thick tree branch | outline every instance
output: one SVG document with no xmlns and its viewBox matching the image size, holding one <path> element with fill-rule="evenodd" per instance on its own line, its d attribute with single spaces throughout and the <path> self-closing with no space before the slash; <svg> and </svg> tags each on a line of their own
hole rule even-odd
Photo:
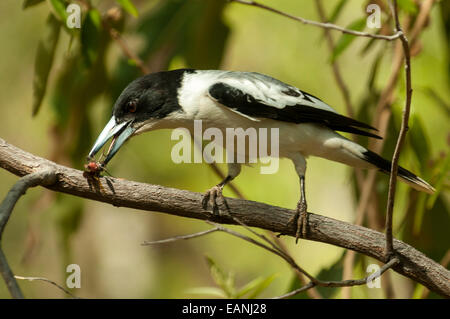
<svg viewBox="0 0 450 319">
<path fill-rule="evenodd" d="M 56 170 L 57 180 L 53 185 L 46 187 L 52 190 L 98 201 L 109 203 L 115 206 L 121 206 L 150 211 L 157 211 L 179 216 L 204 220 L 208 219 L 222 224 L 233 224 L 237 223 L 231 218 L 226 216 L 212 217 L 210 213 L 203 210 L 201 204 L 202 194 L 155 185 L 141 183 L 108 177 L 94 178 L 86 178 L 81 171 L 59 165 L 43 158 L 31 154 L 11 145 L 0 139 L 0 166 L 14 174 L 22 176 L 47 168 L 52 168 Z M 379 232 L 326 217 L 309 213 L 309 221 L 308 240 L 312 240 L 326 243 L 353 250 L 386 263 L 384 254 L 385 236 Z M 412 247 L 394 238 L 394 246 L 399 263 L 391 269 L 422 284 L 431 290 L 443 296 L 450 297 L 450 271 L 446 269 Z M 286 224 L 295 211 L 262 203 L 237 199 L 227 198 L 227 202 L 229 206 L 231 215 L 249 226 L 265 229 L 291 236 L 295 236 L 295 227 Z"/>
</svg>

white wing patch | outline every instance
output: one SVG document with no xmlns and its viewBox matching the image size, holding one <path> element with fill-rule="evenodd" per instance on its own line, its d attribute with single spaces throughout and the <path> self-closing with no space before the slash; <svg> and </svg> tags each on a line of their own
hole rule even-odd
<svg viewBox="0 0 450 319">
<path fill-rule="evenodd" d="M 212 70 L 199 70 L 192 73 L 188 73 L 184 75 L 181 88 L 178 95 L 179 103 L 187 114 L 194 116 L 201 104 L 205 104 L 204 98 L 213 99 L 209 94 L 208 91 L 211 86 L 219 82 L 232 86 L 251 96 L 262 104 L 281 109 L 287 106 L 299 105 L 301 109 L 301 105 L 305 105 L 320 109 L 337 113 L 333 108 L 320 100 L 292 86 L 273 78 L 259 73 L 251 72 L 243 72 Z M 244 114 L 230 107 L 230 110 L 253 121 L 260 121 L 260 120 Z"/>
<path fill-rule="evenodd" d="M 337 113 L 333 108 L 315 97 L 303 92 L 297 88 L 270 77 L 262 74 L 251 72 L 223 72 L 219 77 L 220 82 L 230 85 L 252 96 L 261 103 L 281 109 L 286 106 L 301 105 L 305 105 L 332 112 Z M 297 96 L 293 96 L 294 91 Z"/>
</svg>

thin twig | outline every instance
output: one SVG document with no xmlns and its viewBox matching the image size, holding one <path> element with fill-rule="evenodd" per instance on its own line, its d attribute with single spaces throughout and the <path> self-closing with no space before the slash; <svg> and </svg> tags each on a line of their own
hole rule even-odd
<svg viewBox="0 0 450 319">
<path fill-rule="evenodd" d="M 267 231 L 267 233 L 271 236 L 273 240 L 283 252 L 289 255 L 287 248 L 282 240 L 276 235 L 272 232 L 271 231 Z M 323 299 L 323 297 L 315 287 L 306 290 L 306 292 L 311 299 Z M 305 275 L 297 271 L 294 271 L 294 272 L 298 279 L 303 285 L 307 285 L 307 279 Z"/>
<path fill-rule="evenodd" d="M 288 255 L 288 253 L 277 245 L 275 242 L 273 242 L 267 238 L 267 237 L 262 234 L 260 234 L 249 227 L 243 222 L 239 219 L 235 217 L 232 216 L 233 220 L 237 222 L 236 223 L 242 226 L 247 230 L 261 239 L 266 242 L 273 248 L 279 252 L 279 253 L 284 255 L 287 256 L 292 259 L 292 257 Z"/>
<path fill-rule="evenodd" d="M 401 32 L 400 41 L 401 39 L 405 60 L 405 66 L 406 98 L 399 135 L 397 141 L 392 160 L 389 184 L 388 197 L 386 213 L 386 223 L 385 227 L 386 237 L 386 258 L 390 258 L 394 251 L 393 242 L 392 224 L 393 222 L 393 210 L 395 198 L 398 167 L 400 152 L 406 136 L 407 130 L 409 129 L 408 124 L 410 114 L 412 94 L 411 73 L 411 69 L 410 52 L 408 40 L 402 31 L 402 28 L 398 16 L 397 1 L 395 0 L 391 4 L 392 15 L 394 16 L 396 31 Z"/>
<path fill-rule="evenodd" d="M 17 181 L 5 197 L 0 206 L 0 272 L 12 297 L 23 299 L 23 294 L 15 279 L 2 248 L 2 237 L 7 223 L 17 202 L 22 195 L 24 195 L 28 188 L 37 186 L 38 185 L 43 185 L 48 186 L 54 184 L 56 181 L 56 170 L 47 167 L 46 169 L 40 170 L 24 176 Z"/>
<path fill-rule="evenodd" d="M 281 299 L 290 297 L 313 287 L 317 285 L 325 287 L 346 287 L 362 285 L 367 284 L 369 279 L 373 280 L 381 276 L 385 272 L 389 269 L 396 265 L 400 262 L 398 258 L 394 257 L 387 263 L 381 267 L 379 271 L 375 276 L 372 274 L 365 277 L 361 279 L 354 280 L 332 281 L 327 281 L 311 282 L 307 284 L 307 285 L 295 290 L 281 296 L 274 298 L 277 299 Z"/>
<path fill-rule="evenodd" d="M 278 250 L 256 240 L 247 236 L 232 230 L 210 221 L 205 221 L 209 224 L 213 225 L 218 228 L 218 230 L 229 234 L 242 239 L 246 241 L 256 245 L 282 258 L 288 262 L 295 270 L 299 271 L 309 278 L 312 282 L 317 282 L 317 279 L 316 279 L 301 267 L 295 263 L 295 261 L 289 256 L 283 253 Z"/>
<path fill-rule="evenodd" d="M 81 298 L 74 295 L 69 291 L 64 288 L 55 282 L 49 279 L 42 277 L 27 277 L 15 275 L 14 277 L 17 279 L 21 280 L 36 281 L 43 281 L 51 284 L 55 286 L 61 290 L 68 295 L 75 299 L 81 299 Z"/>
<path fill-rule="evenodd" d="M 203 236 L 220 230 L 220 229 L 216 227 L 207 230 L 191 234 L 185 235 L 176 236 L 169 238 L 161 240 L 151 241 L 144 241 L 141 245 L 145 246 L 150 245 L 162 244 L 166 243 L 170 243 L 181 240 L 187 240 Z"/>
<path fill-rule="evenodd" d="M 378 128 L 381 136 L 385 136 L 387 131 L 389 122 L 392 112 L 388 107 L 394 99 L 394 93 L 402 64 L 403 58 L 402 44 L 395 47 L 392 67 L 392 71 L 386 85 L 382 91 L 375 112 L 377 115 L 372 123 L 372 125 Z M 376 179 L 376 171 L 371 169 L 368 173 L 364 181 L 357 209 L 357 222 L 363 220 L 365 211 L 369 207 L 370 195 L 372 193 Z M 415 42 L 425 26 L 425 22 L 430 12 L 434 0 L 426 0 L 421 4 L 420 11 L 411 32 L 411 43 Z M 349 269 L 353 264 L 355 253 L 352 251 L 348 251 L 344 263 L 344 278 L 348 278 L 352 276 L 352 269 Z M 374 140 L 370 142 L 377 143 L 371 146 L 375 152 L 381 153 L 384 145 L 384 140 Z M 344 289 L 344 297 L 348 297 L 351 291 Z"/>
<path fill-rule="evenodd" d="M 376 276 L 370 275 L 362 279 L 355 279 L 339 281 L 324 281 L 317 279 L 311 275 L 298 265 L 290 256 L 283 253 L 282 251 L 280 252 L 277 246 L 270 241 L 264 236 L 252 230 L 246 225 L 240 221 L 237 222 L 242 225 L 254 234 L 266 241 L 270 243 L 273 249 L 261 243 L 257 244 L 259 246 L 279 256 L 289 263 L 294 269 L 300 272 L 306 276 L 311 280 L 311 285 L 307 284 L 308 288 L 302 287 L 304 289 L 297 292 L 298 293 L 307 289 L 313 288 L 314 286 L 331 287 L 346 287 L 366 284 L 369 278 L 375 279 L 380 276 L 388 269 L 394 266 L 399 263 L 399 258 L 393 258 L 386 264 L 381 268 L 379 274 Z M 228 233 L 250 242 L 255 243 L 259 243 L 246 236 L 233 231 L 220 225 L 215 224 L 217 229 Z"/>
<path fill-rule="evenodd" d="M 302 23 L 307 25 L 311 25 L 326 29 L 335 30 L 339 31 L 343 33 L 363 37 L 365 37 L 390 41 L 397 39 L 401 36 L 401 31 L 389 36 L 385 35 L 381 35 L 364 32 L 347 29 L 331 23 L 322 23 L 302 18 L 279 10 L 254 1 L 236 0 L 228 0 L 231 2 L 236 2 L 242 4 L 260 8 L 283 16 L 288 18 Z"/>
<path fill-rule="evenodd" d="M 355 279 L 339 281 L 323 281 L 315 278 L 298 265 L 293 259 L 293 258 L 281 251 L 280 251 L 279 247 L 264 236 L 254 231 L 242 222 L 237 220 L 238 224 L 240 224 L 252 233 L 270 244 L 269 246 L 240 233 L 213 222 L 207 221 L 207 223 L 214 226 L 214 228 L 188 235 L 177 236 L 162 240 L 147 242 L 142 243 L 145 244 L 157 244 L 174 242 L 180 240 L 186 240 L 202 236 L 219 231 L 224 232 L 256 245 L 280 257 L 290 264 L 295 270 L 301 273 L 310 279 L 310 282 L 306 285 L 287 294 L 276 298 L 285 298 L 299 293 L 312 288 L 315 286 L 330 287 L 346 287 L 360 285 L 367 283 L 368 279 L 370 278 L 374 279 L 380 276 L 388 269 L 399 263 L 399 258 L 392 258 L 388 263 L 381 268 L 379 273 L 375 276 L 371 275 L 361 279 Z"/>
<path fill-rule="evenodd" d="M 109 33 L 111 37 L 119 46 L 127 57 L 133 61 L 143 74 L 151 73 L 150 72 L 150 71 L 145 64 L 134 52 L 129 49 L 125 42 L 122 38 L 119 32 L 115 29 L 109 26 L 108 22 L 104 22 L 104 26 L 107 28 Z"/>
<path fill-rule="evenodd" d="M 372 123 L 373 126 L 378 128 L 381 136 L 385 136 L 387 131 L 389 122 L 392 112 L 388 107 L 394 99 L 394 92 L 400 72 L 403 60 L 403 51 L 400 44 L 394 49 L 394 54 L 391 73 L 381 94 L 374 113 L 377 115 Z M 425 22 L 430 13 L 434 0 L 425 0 L 420 7 L 420 11 L 412 29 L 410 39 L 411 43 L 414 43 L 418 38 L 421 32 L 425 26 Z M 384 145 L 384 140 L 371 140 L 369 144 L 376 153 L 381 153 Z M 372 175 L 376 175 L 376 171 L 369 171 L 365 181 L 368 185 L 369 194 L 372 190 L 376 179 Z"/>
<path fill-rule="evenodd" d="M 335 79 L 338 86 L 342 94 L 346 107 L 346 111 L 348 116 L 354 118 L 354 113 L 349 91 L 347 86 L 343 78 L 338 64 L 335 59 L 332 63 L 332 68 Z M 324 33 L 330 53 L 334 51 L 334 45 L 332 36 L 329 29 L 324 29 Z M 317 11 L 322 22 L 326 22 L 327 20 L 326 16 L 321 0 L 316 0 L 316 5 Z"/>
<path fill-rule="evenodd" d="M 369 207 L 370 199 L 373 194 L 370 186 L 375 178 L 375 174 L 369 175 L 368 182 L 364 183 L 364 177 L 361 169 L 355 168 L 354 171 L 358 187 L 360 191 L 360 200 L 356 212 L 356 218 L 355 225 L 361 225 L 366 211 Z M 332 61 L 332 68 L 334 77 L 343 97 L 345 104 L 347 113 L 349 117 L 354 117 L 354 109 L 351 100 L 349 90 L 343 78 L 337 60 Z M 355 256 L 355 251 L 348 251 L 344 259 L 343 268 L 343 279 L 352 278 L 353 274 L 353 267 Z M 319 17 L 322 22 L 326 22 L 327 18 L 321 0 L 316 0 L 316 6 Z M 330 53 L 334 51 L 334 45 L 332 36 L 329 29 L 324 29 L 324 33 Z M 342 298 L 346 299 L 350 298 L 351 291 L 349 287 L 342 290 Z M 357 142 L 357 135 L 353 135 L 351 139 Z"/>
<path fill-rule="evenodd" d="M 300 293 L 304 291 L 309 291 L 307 290 L 311 289 L 317 285 L 311 281 L 310 282 L 303 286 L 299 288 L 289 292 L 280 296 L 275 297 L 272 299 L 285 299 L 291 297 Z"/>
</svg>

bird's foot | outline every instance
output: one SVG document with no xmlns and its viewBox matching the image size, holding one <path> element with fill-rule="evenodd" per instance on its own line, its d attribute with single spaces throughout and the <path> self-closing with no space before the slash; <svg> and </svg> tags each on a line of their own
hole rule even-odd
<svg viewBox="0 0 450 319">
<path fill-rule="evenodd" d="M 202 207 L 206 210 L 212 212 L 213 216 L 219 216 L 228 214 L 229 208 L 225 199 L 222 193 L 223 185 L 220 184 L 213 187 L 204 194 L 202 201 Z M 225 211 L 220 208 L 225 207 Z M 208 210 L 208 205 L 211 208 Z"/>
<path fill-rule="evenodd" d="M 297 204 L 296 213 L 288 220 L 288 225 L 296 224 L 296 242 L 297 244 L 299 238 L 306 238 L 307 230 L 307 205 L 305 201 L 301 201 Z"/>
</svg>

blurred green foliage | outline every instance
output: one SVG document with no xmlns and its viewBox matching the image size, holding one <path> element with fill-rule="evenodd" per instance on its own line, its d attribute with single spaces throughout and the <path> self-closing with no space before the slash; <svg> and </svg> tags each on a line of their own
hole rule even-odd
<svg viewBox="0 0 450 319">
<path fill-rule="evenodd" d="M 331 73 L 330 60 L 339 62 L 356 108 L 356 118 L 370 124 L 376 115 L 375 108 L 390 71 L 393 43 L 333 33 L 336 45 L 331 53 L 322 40 L 323 30 L 302 25 L 261 10 L 220 1 L 190 0 L 134 1 L 129 0 L 105 1 L 86 0 L 76 1 L 82 8 L 81 29 L 69 29 L 66 25 L 68 0 L 24 0 L 21 5 L 11 0 L 3 0 L 0 6 L 0 32 L 6 48 L 0 54 L 0 67 L 4 67 L 0 97 L 2 104 L 0 124 L 1 137 L 18 146 L 60 163 L 81 169 L 89 148 L 110 114 L 114 101 L 128 83 L 142 74 L 139 63 L 127 54 L 117 39 L 111 36 L 111 29 L 121 35 L 121 40 L 152 72 L 177 67 L 248 70 L 266 73 L 311 92 L 343 112 L 343 103 Z M 108 206 L 61 194 L 34 189 L 19 204 L 7 229 L 4 247 L 17 274 L 42 275 L 64 283 L 65 269 L 68 263 L 80 263 L 83 272 L 82 289 L 73 293 L 88 297 L 183 297 L 190 296 L 234 298 L 251 298 L 280 295 L 301 286 L 298 279 L 284 262 L 255 247 L 218 235 L 186 243 L 157 247 L 150 251 L 139 246 L 139 242 L 150 237 L 160 238 L 205 227 L 202 223 L 158 214 L 132 214 L 132 210 L 121 209 L 119 213 Z M 399 186 L 395 210 L 396 237 L 414 246 L 438 262 L 448 252 L 450 240 L 449 179 L 450 50 L 450 2 L 442 1 L 435 6 L 412 64 L 414 94 L 408 139 L 401 157 L 401 164 L 418 173 L 437 188 L 433 196 L 420 194 L 404 185 Z M 134 140 L 118 155 L 109 170 L 116 176 L 197 191 L 203 191 L 219 180 L 206 166 L 170 164 L 170 134 L 162 130 Z M 352 221 L 359 192 L 352 170 L 333 163 L 312 159 L 308 163 L 308 204 L 312 212 Z M 235 184 L 251 199 L 293 208 L 298 197 L 298 186 L 290 165 L 283 161 L 279 173 L 269 177 L 260 176 L 255 169 L 246 168 Z M 288 240 L 285 244 L 301 265 L 322 280 L 339 280 L 342 276 L 343 249 L 301 240 L 300 248 Z M 361 5 L 346 0 L 324 1 L 330 21 L 357 30 L 364 30 L 367 14 Z M 393 112 L 382 155 L 390 159 L 395 146 L 404 100 L 403 74 L 401 73 L 392 108 Z M 318 20 L 313 1 L 262 1 L 287 12 Z M 379 224 L 383 224 L 387 193 L 388 177 L 379 175 L 375 186 Z M 420 296 L 423 287 L 393 274 L 396 295 L 400 297 Z M 52 287 L 21 282 L 26 295 L 32 297 L 61 296 Z M 419 12 L 415 0 L 398 1 L 403 18 L 407 16 L 413 21 Z M 355 297 L 384 297 L 382 292 L 356 286 L 352 291 Z M 2 194 L 6 193 L 16 178 L 1 170 Z M 365 276 L 363 265 L 374 261 L 359 255 L 355 263 L 355 275 Z M 329 298 L 339 297 L 339 289 L 318 288 L 320 295 Z M 387 12 L 382 12 L 382 23 L 390 23 Z M 0 296 L 8 297 L 7 291 L 0 283 Z M 367 146 L 368 139 L 362 136 L 359 141 Z M 308 298 L 309 294 L 303 293 L 295 298 Z M 208 256 L 206 266 L 202 257 L 206 252 Z M 270 193 L 262 185 L 272 185 Z M 122 165 L 124 160 L 135 165 Z M 225 195 L 234 196 L 228 189 Z"/>
<path fill-rule="evenodd" d="M 234 272 L 226 272 L 219 267 L 212 257 L 206 256 L 206 260 L 208 264 L 211 275 L 217 287 L 198 287 L 187 290 L 187 293 L 209 297 L 217 297 L 235 299 L 242 298 L 253 299 L 258 297 L 270 284 L 274 280 L 276 276 L 272 274 L 266 277 L 257 277 L 239 288 L 236 287 Z"/>
</svg>

